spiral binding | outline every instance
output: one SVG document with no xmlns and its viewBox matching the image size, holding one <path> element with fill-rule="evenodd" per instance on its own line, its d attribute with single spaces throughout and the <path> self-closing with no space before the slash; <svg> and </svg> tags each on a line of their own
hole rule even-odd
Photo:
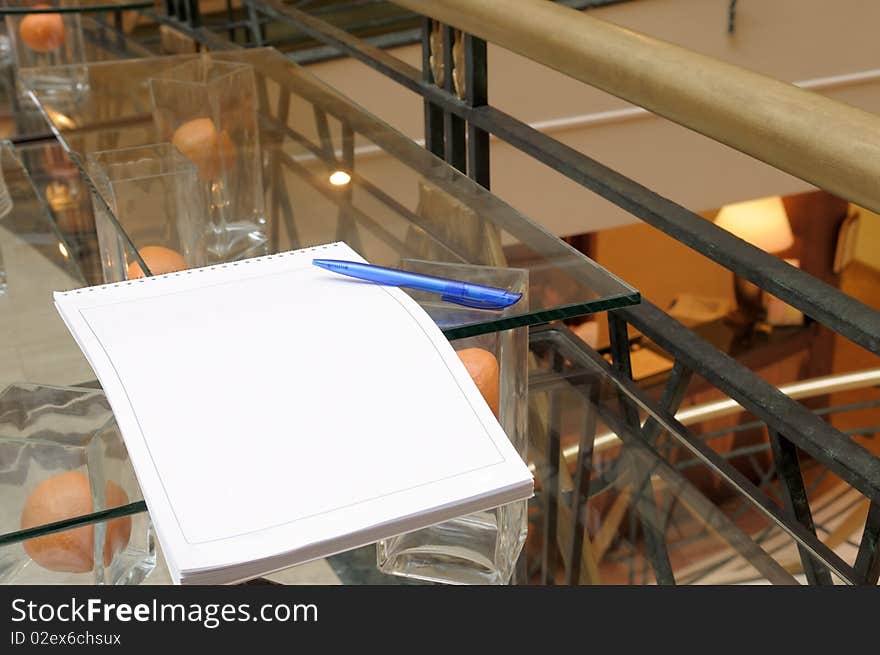
<svg viewBox="0 0 880 655">
<path fill-rule="evenodd" d="M 228 268 L 246 264 L 256 263 L 313 252 L 321 251 L 338 245 L 343 242 L 334 242 L 334 243 L 315 246 L 236 261 L 194 268 L 185 270 L 139 278 L 135 280 L 127 280 L 119 282 L 92 286 L 60 293 L 59 295 L 90 293 L 97 290 L 104 290 L 164 279 Z"/>
</svg>

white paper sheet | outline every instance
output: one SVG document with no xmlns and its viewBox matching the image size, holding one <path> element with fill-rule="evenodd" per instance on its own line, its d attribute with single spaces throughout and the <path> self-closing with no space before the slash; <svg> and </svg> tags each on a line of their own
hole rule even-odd
<svg viewBox="0 0 880 655">
<path fill-rule="evenodd" d="M 342 243 L 144 279 L 56 294 L 56 305 L 94 368 L 112 406 L 175 580 L 220 582 L 246 578 L 461 515 L 530 496 L 532 478 L 443 335 L 422 309 L 401 290 L 342 277 L 311 265 L 312 257 L 364 260 Z"/>
</svg>

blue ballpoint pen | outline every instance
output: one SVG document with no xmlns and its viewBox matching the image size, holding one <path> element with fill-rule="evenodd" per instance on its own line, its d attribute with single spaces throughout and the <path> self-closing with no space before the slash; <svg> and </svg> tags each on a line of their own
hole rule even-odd
<svg viewBox="0 0 880 655">
<path fill-rule="evenodd" d="M 442 300 L 471 308 L 488 309 L 502 309 L 512 305 L 521 299 L 522 294 L 499 288 L 453 280 L 350 261 L 326 259 L 313 259 L 313 264 L 330 271 L 356 278 L 370 281 L 384 285 L 405 287 L 441 295 Z"/>
</svg>

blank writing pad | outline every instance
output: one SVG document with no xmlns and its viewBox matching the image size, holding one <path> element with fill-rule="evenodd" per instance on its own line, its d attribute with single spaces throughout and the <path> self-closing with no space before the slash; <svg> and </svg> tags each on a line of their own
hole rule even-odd
<svg viewBox="0 0 880 655">
<path fill-rule="evenodd" d="M 345 278 L 310 265 L 313 257 L 364 261 L 345 244 L 338 243 L 233 263 L 57 294 L 56 305 L 95 370 L 115 413 L 174 580 L 181 582 L 209 583 L 241 580 L 482 509 L 530 496 L 533 480 L 444 336 L 420 307 L 400 289 Z"/>
</svg>

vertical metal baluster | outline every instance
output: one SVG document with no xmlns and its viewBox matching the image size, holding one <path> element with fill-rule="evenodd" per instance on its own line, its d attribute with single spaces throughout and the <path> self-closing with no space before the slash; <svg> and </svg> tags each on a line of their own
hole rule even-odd
<svg viewBox="0 0 880 655">
<path fill-rule="evenodd" d="M 465 100 L 470 107 L 479 107 L 488 105 L 488 87 L 487 46 L 485 41 L 468 33 L 464 38 L 464 44 L 466 79 L 466 89 Z M 488 132 L 467 123 L 467 147 L 468 173 L 469 177 L 485 188 L 490 189 L 490 145 Z"/>
<path fill-rule="evenodd" d="M 353 129 L 349 123 L 343 121 L 342 126 L 342 162 L 348 172 L 353 174 L 354 164 L 354 159 L 355 155 L 354 150 L 354 133 Z"/>
<path fill-rule="evenodd" d="M 262 47 L 264 43 L 263 33 L 256 7 L 252 1 L 246 0 L 248 15 L 248 21 L 250 26 L 250 30 L 254 44 L 258 47 Z"/>
<path fill-rule="evenodd" d="M 97 14 L 95 18 L 100 27 L 98 34 L 99 40 L 102 46 L 109 49 L 108 38 L 108 24 L 106 16 L 102 11 L 101 13 Z"/>
<path fill-rule="evenodd" d="M 463 119 L 450 112 L 443 112 L 443 120 L 445 136 L 444 151 L 444 159 L 451 165 L 463 173 L 467 173 L 466 127 Z M 455 29 L 449 26 L 443 26 L 444 89 L 451 94 L 456 94 L 454 82 L 454 61 L 453 52 Z"/>
<path fill-rule="evenodd" d="M 230 24 L 234 21 L 234 15 L 232 3 L 232 0 L 226 0 L 226 9 L 227 23 Z M 227 35 L 229 40 L 234 43 L 236 42 L 236 32 L 235 28 L 229 28 L 227 31 Z"/>
<path fill-rule="evenodd" d="M 174 0 L 175 4 L 175 14 L 178 20 L 182 22 L 188 23 L 189 18 L 187 0 Z"/>
<path fill-rule="evenodd" d="M 657 511 L 650 471 L 637 456 L 630 459 L 633 473 L 634 506 L 639 518 L 642 529 L 646 554 L 651 563 L 658 584 L 676 584 Z M 612 359 L 614 368 L 626 377 L 632 378 L 631 360 L 626 322 L 613 311 L 608 313 L 608 320 Z M 624 424 L 636 435 L 640 435 L 641 429 L 637 408 L 621 389 L 618 394 Z"/>
<path fill-rule="evenodd" d="M 327 115 L 325 111 L 314 104 L 313 110 L 316 128 L 319 137 L 321 150 L 324 161 L 329 167 L 334 168 L 337 166 L 337 160 L 331 137 Z"/>
<path fill-rule="evenodd" d="M 279 217 L 283 218 L 284 224 L 287 232 L 291 247 L 297 247 L 301 245 L 295 223 L 295 215 L 291 206 L 290 195 L 287 191 L 286 186 L 278 188 L 284 179 L 283 172 L 279 157 L 272 148 L 270 155 L 273 161 L 274 172 L 269 178 L 269 182 L 272 186 L 272 195 L 276 213 L 273 217 L 272 231 L 274 242 L 273 252 L 277 249 L 280 238 L 280 226 Z M 289 118 L 290 106 L 290 92 L 282 89 L 279 95 L 276 119 L 279 125 L 286 126 Z"/>
<path fill-rule="evenodd" d="M 269 218 L 272 222 L 270 235 L 274 252 L 280 242 L 280 234 L 279 215 L 284 215 L 289 237 L 293 245 L 297 242 L 293 225 L 293 216 L 289 203 L 287 189 L 280 186 L 284 178 L 280 153 L 273 149 L 269 149 L 263 180 L 264 185 L 269 184 L 272 214 Z M 281 88 L 279 92 L 278 112 L 276 118 L 270 115 L 265 118 L 273 128 L 286 125 L 290 100 L 290 93 Z M 267 108 L 271 107 L 266 75 L 257 73 L 256 78 L 256 84 L 258 100 L 258 106 Z"/>
<path fill-rule="evenodd" d="M 281 212 L 280 205 L 280 201 L 283 190 L 281 188 L 282 173 L 278 154 L 276 149 L 272 148 L 268 152 L 267 170 L 264 174 L 268 173 L 268 177 L 271 185 L 270 194 L 270 209 L 269 213 L 270 229 L 270 246 L 271 252 L 278 252 L 280 247 L 280 216 Z"/>
<path fill-rule="evenodd" d="M 425 147 L 431 152 L 439 157 L 443 156 L 443 144 L 444 140 L 443 129 L 443 113 L 441 109 L 426 99 L 424 103 L 424 121 Z M 436 84 L 430 63 L 431 51 L 431 38 L 433 21 L 425 16 L 422 21 L 422 76 L 424 81 Z"/>
<path fill-rule="evenodd" d="M 321 152 L 325 162 L 331 169 L 339 168 L 339 164 L 332 141 L 326 112 L 315 105 L 313 110 L 317 132 L 319 136 Z M 336 240 L 348 242 L 352 247 L 357 248 L 357 244 L 353 242 L 354 238 L 353 232 L 354 224 L 346 208 L 350 203 L 340 204 L 337 221 Z M 343 189 L 336 189 L 348 201 L 351 197 L 351 183 Z M 352 136 L 352 159 L 353 157 L 353 134 Z"/>
<path fill-rule="evenodd" d="M 299 238 L 295 223 L 295 217 L 290 200 L 291 194 L 288 193 L 285 187 L 280 194 L 280 202 L 281 212 L 291 245 L 291 247 L 300 247 L 303 245 Z M 281 164 L 279 162 L 279 175 L 282 171 Z"/>
<path fill-rule="evenodd" d="M 593 471 L 592 458 L 597 421 L 600 381 L 596 380 L 586 387 L 586 417 L 581 431 L 578 450 L 577 463 L 573 487 L 569 532 L 571 536 L 568 552 L 569 567 L 566 576 L 566 585 L 579 584 L 582 561 L 583 544 L 587 527 L 587 515 L 591 476 Z"/>
<path fill-rule="evenodd" d="M 117 44 L 121 52 L 126 51 L 123 20 L 123 14 L 121 10 L 113 11 L 113 16 L 114 26 L 117 32 L 116 37 Z"/>
<path fill-rule="evenodd" d="M 188 5 L 188 21 L 190 26 L 196 28 L 202 25 L 200 11 L 198 0 L 186 0 Z"/>
<path fill-rule="evenodd" d="M 776 431 L 768 428 L 769 437 L 781 490 L 785 510 L 789 513 L 800 523 L 815 535 L 815 530 L 808 499 L 798 458 L 797 446 Z M 814 585 L 818 584 L 827 585 L 833 584 L 830 573 L 826 567 L 815 560 L 805 548 L 798 544 L 798 549 L 808 583 Z"/>
<path fill-rule="evenodd" d="M 677 412 L 683 400 L 688 386 L 692 378 L 693 372 L 676 360 L 669 378 L 666 384 L 659 406 L 673 416 Z M 648 417 L 642 429 L 642 437 L 649 443 L 653 445 L 662 430 L 662 426 L 652 417 Z"/>
<path fill-rule="evenodd" d="M 349 207 L 353 204 L 354 172 L 354 131 L 350 124 L 342 123 L 342 163 L 344 170 L 352 176 L 352 181 L 342 189 L 343 194 Z M 363 252 L 357 226 L 356 220 L 347 213 L 340 212 L 340 227 L 347 244 L 358 251 Z"/>
<path fill-rule="evenodd" d="M 540 476 L 544 497 L 543 520 L 542 531 L 543 535 L 541 569 L 541 579 L 544 584 L 553 585 L 556 566 L 557 528 L 558 516 L 559 470 L 561 423 L 561 403 L 560 392 L 551 390 L 548 395 L 548 427 L 545 454 L 544 475 Z M 564 365 L 564 360 L 559 352 L 552 352 L 552 371 L 560 372 Z"/>
<path fill-rule="evenodd" d="M 876 585 L 880 576 L 880 503 L 876 501 L 871 501 L 865 527 L 854 567 L 856 572 L 866 585 Z"/>
<path fill-rule="evenodd" d="M 732 35 L 735 31 L 736 13 L 737 4 L 737 0 L 729 0 L 728 12 L 728 16 L 727 33 Z"/>
</svg>

